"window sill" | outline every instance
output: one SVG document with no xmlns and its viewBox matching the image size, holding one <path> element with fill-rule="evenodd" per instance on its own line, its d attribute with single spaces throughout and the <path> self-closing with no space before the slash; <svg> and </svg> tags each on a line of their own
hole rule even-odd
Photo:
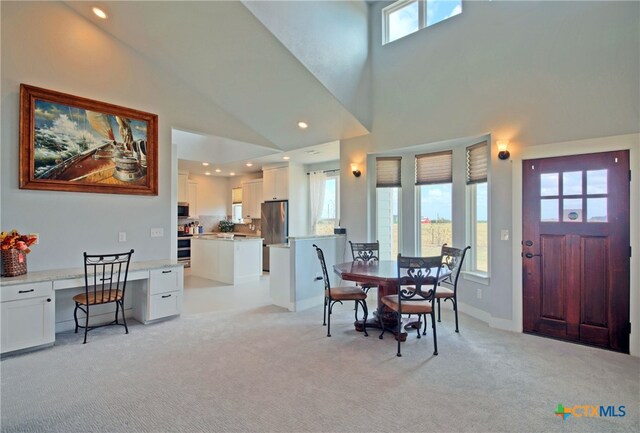
<svg viewBox="0 0 640 433">
<path fill-rule="evenodd" d="M 463 278 L 466 280 L 474 282 L 485 285 L 489 285 L 490 283 L 490 278 L 488 274 L 484 273 L 466 271 L 462 271 L 461 273 Z"/>
</svg>

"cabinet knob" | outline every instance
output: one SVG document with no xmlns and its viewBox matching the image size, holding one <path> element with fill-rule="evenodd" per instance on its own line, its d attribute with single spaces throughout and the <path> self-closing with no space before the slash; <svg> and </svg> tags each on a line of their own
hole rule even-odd
<svg viewBox="0 0 640 433">
<path fill-rule="evenodd" d="M 167 298 L 171 297 L 171 294 L 167 295 L 163 295 L 162 298 Z"/>
<path fill-rule="evenodd" d="M 52 301 L 51 298 L 47 298 L 47 302 L 51 302 Z"/>
<path fill-rule="evenodd" d="M 34 292 L 34 289 L 30 289 L 28 290 L 19 290 L 18 293 L 21 294 L 27 293 Z"/>
<path fill-rule="evenodd" d="M 162 271 L 163 274 L 169 273 L 173 272 L 170 270 L 166 270 L 168 271 Z"/>
</svg>

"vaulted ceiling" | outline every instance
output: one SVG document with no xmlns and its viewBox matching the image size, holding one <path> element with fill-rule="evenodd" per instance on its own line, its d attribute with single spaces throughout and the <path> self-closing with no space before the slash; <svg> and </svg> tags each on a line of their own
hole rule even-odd
<svg viewBox="0 0 640 433">
<path fill-rule="evenodd" d="M 350 15 L 358 31 L 345 38 L 330 36 L 326 45 L 321 38 L 311 37 L 301 43 L 292 30 L 305 26 L 304 17 L 311 18 L 301 9 L 285 20 L 279 12 L 280 2 L 272 2 L 274 9 L 258 4 L 213 1 L 209 2 L 106 2 L 102 4 L 108 13 L 108 19 L 100 20 L 91 12 L 92 2 L 65 2 L 68 6 L 134 50 L 156 67 L 165 69 L 173 76 L 238 119 L 265 139 L 260 145 L 282 151 L 286 151 L 367 134 L 366 110 L 362 108 L 362 95 L 367 93 L 367 54 L 366 3 L 340 2 L 348 9 L 338 10 L 334 4 L 328 9 L 319 2 L 309 2 L 309 8 L 342 17 Z M 309 129 L 302 131 L 296 126 L 300 119 L 310 124 Z M 330 29 L 315 28 L 317 34 Z M 295 22 L 297 17 L 303 17 L 303 22 Z"/>
</svg>

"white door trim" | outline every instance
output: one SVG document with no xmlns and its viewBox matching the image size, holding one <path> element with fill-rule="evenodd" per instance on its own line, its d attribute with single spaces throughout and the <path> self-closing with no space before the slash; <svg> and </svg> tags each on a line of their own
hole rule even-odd
<svg viewBox="0 0 640 433">
<path fill-rule="evenodd" d="M 513 299 L 513 324 L 512 329 L 517 332 L 523 331 L 522 267 L 521 254 L 522 228 L 522 160 L 622 150 L 630 150 L 630 165 L 633 175 L 630 192 L 630 241 L 634 252 L 631 262 L 630 289 L 630 318 L 632 325 L 632 330 L 630 342 L 630 354 L 634 356 L 640 356 L 640 177 L 640 134 L 623 135 L 531 146 L 512 153 L 512 225 L 513 235 L 512 239 Z"/>
</svg>

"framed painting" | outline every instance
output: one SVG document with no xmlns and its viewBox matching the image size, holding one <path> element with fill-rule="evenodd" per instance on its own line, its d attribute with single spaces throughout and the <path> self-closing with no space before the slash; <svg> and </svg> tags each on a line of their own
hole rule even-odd
<svg viewBox="0 0 640 433">
<path fill-rule="evenodd" d="M 27 85 L 20 84 L 20 150 L 19 185 L 21 189 L 29 189 L 121 194 L 158 195 L 158 115 Z"/>
</svg>

